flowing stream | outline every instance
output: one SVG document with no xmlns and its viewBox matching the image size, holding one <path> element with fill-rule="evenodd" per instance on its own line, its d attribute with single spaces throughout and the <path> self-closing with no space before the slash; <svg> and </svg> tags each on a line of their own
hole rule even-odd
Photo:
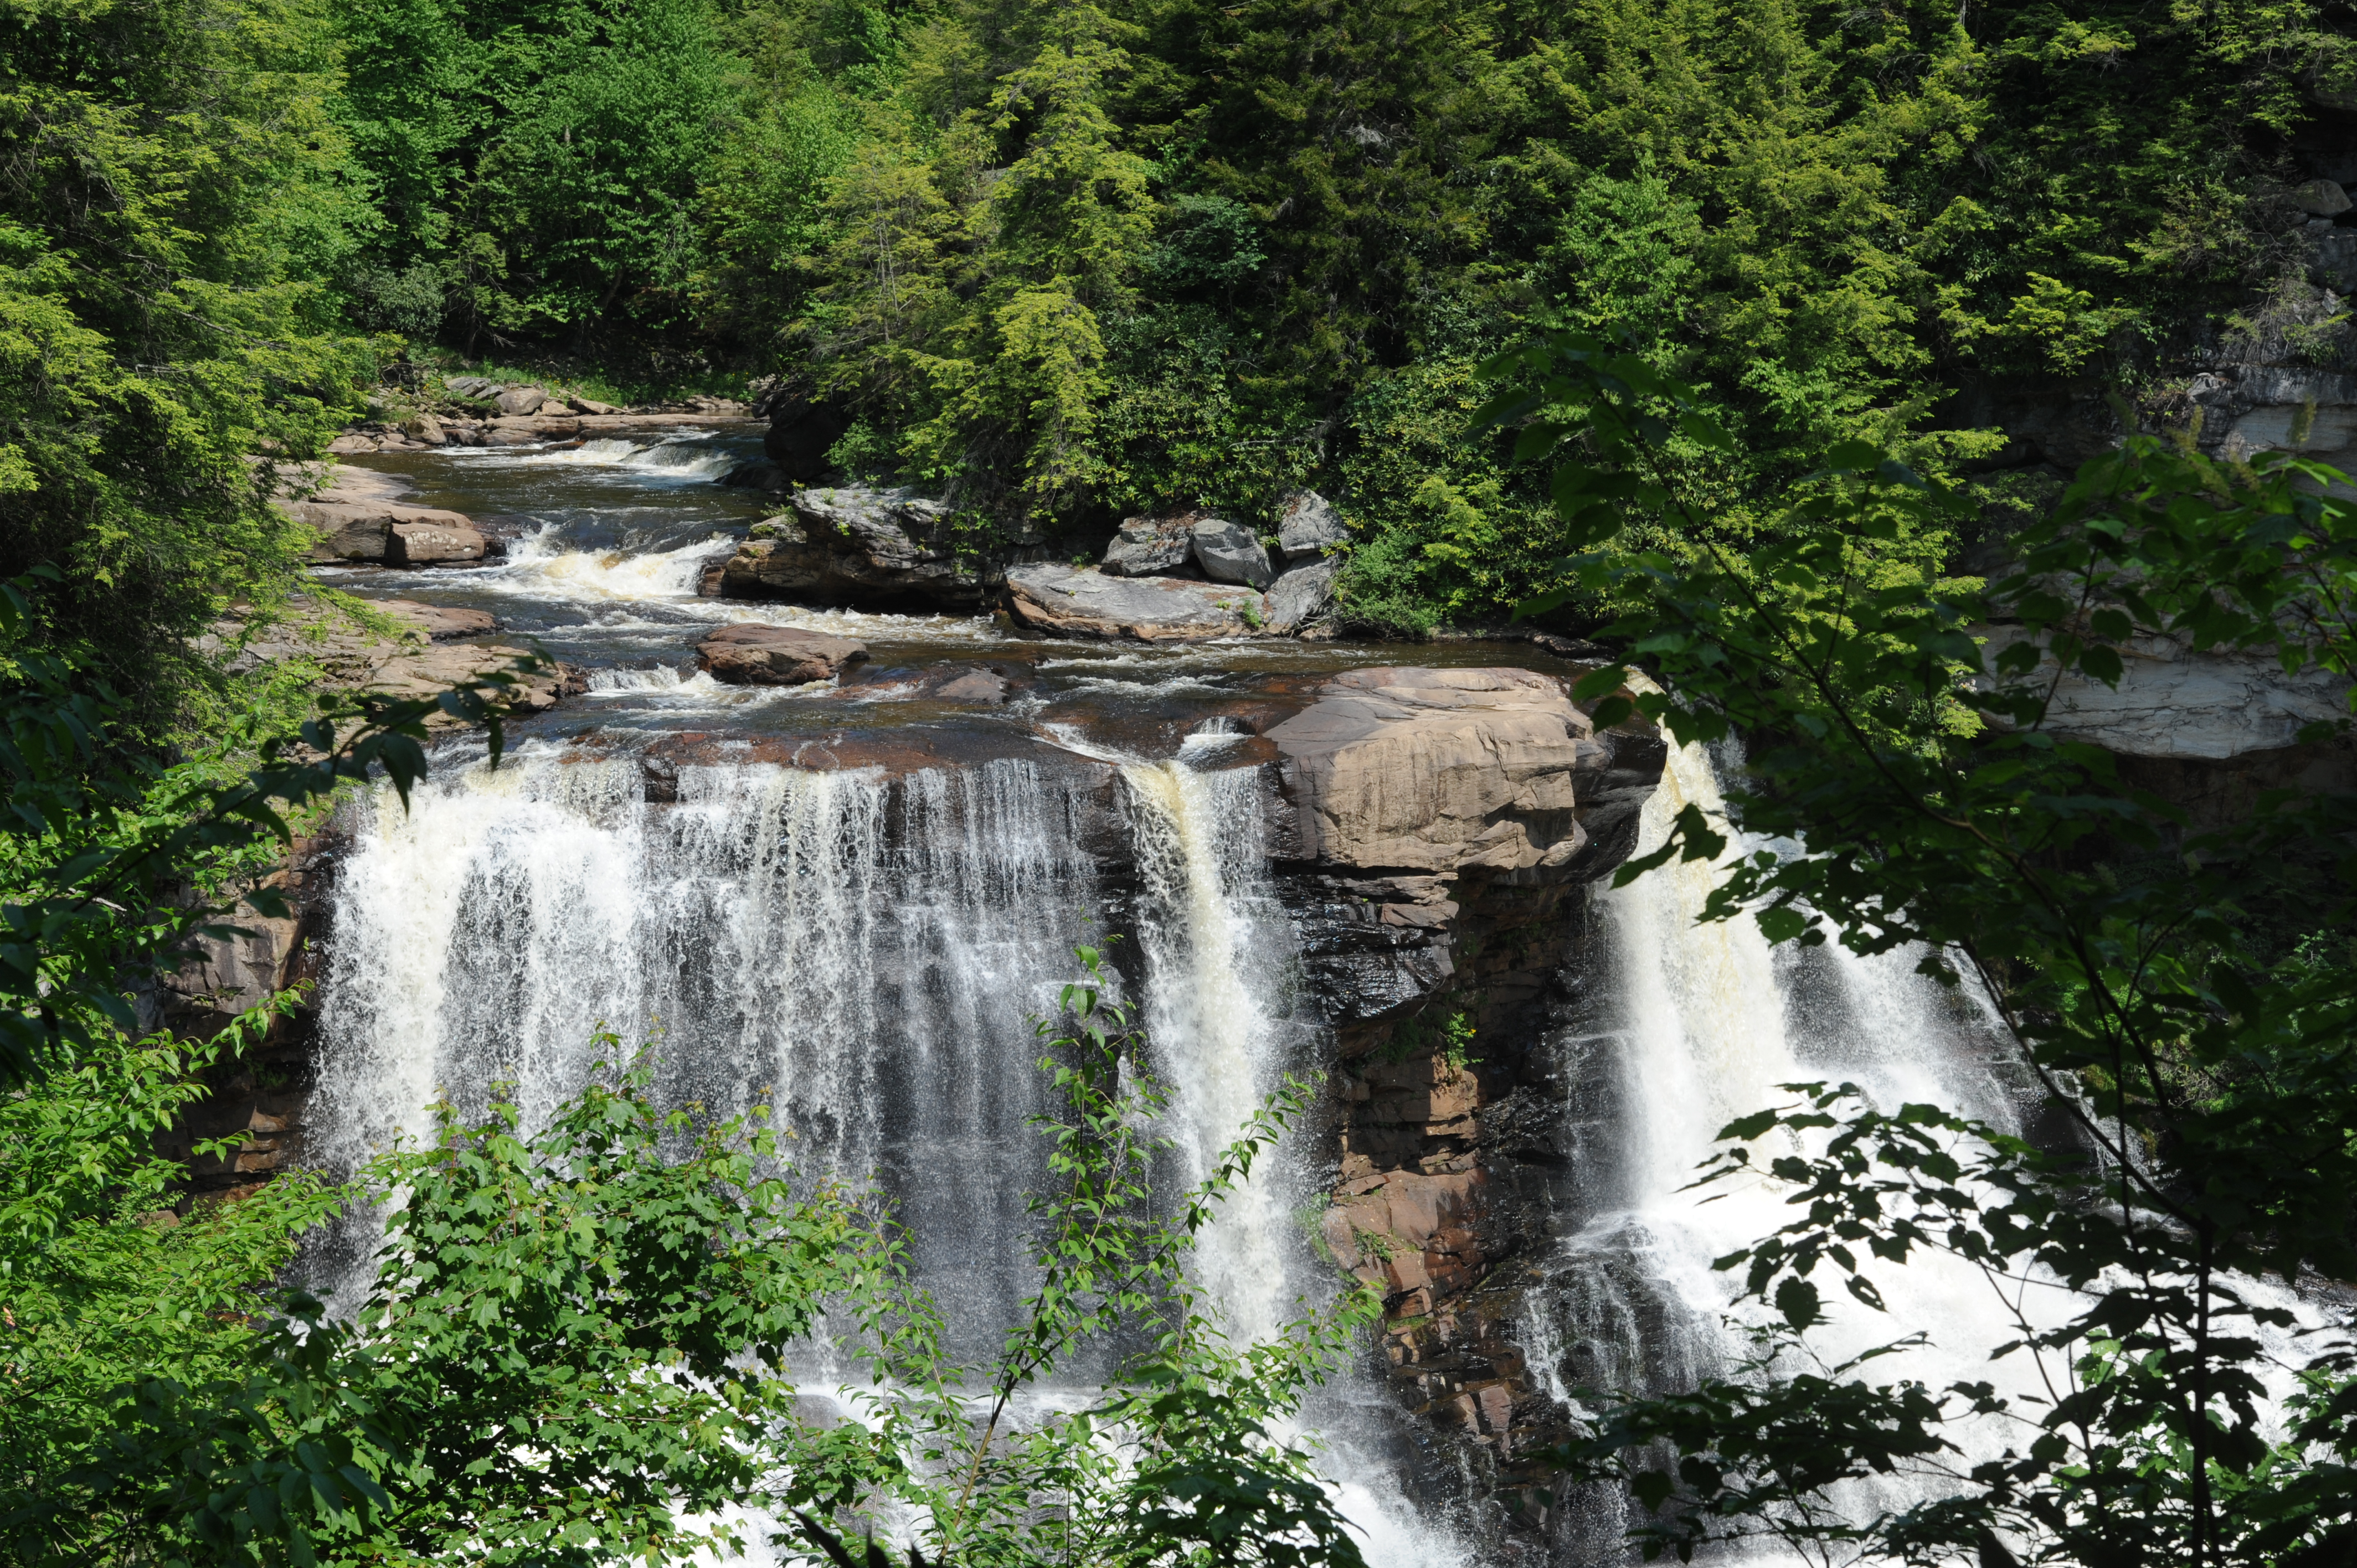
<svg viewBox="0 0 2357 1568">
<path fill-rule="evenodd" d="M 469 572 L 348 571 L 339 586 L 479 607 L 592 671 L 587 694 L 517 729 L 503 767 L 447 748 L 404 812 L 388 793 L 358 809 L 334 886 L 312 1148 L 335 1165 L 424 1130 L 437 1098 L 475 1112 L 501 1082 L 536 1119 L 580 1085 L 600 1022 L 629 1042 L 657 1039 L 664 1093 L 725 1112 L 769 1101 L 802 1162 L 881 1185 L 911 1229 L 919 1279 L 944 1305 L 958 1353 L 986 1360 L 1032 1283 L 1023 1255 L 1024 1193 L 1042 1178 L 1036 1017 L 1052 1012 L 1077 944 L 1108 937 L 1172 1098 L 1168 1124 L 1185 1178 L 1200 1176 L 1286 1071 L 1323 1069 L 1324 1030 L 1304 996 L 1295 929 L 1271 875 L 1264 770 L 1232 764 L 1243 730 L 1222 710 L 1261 683 L 1405 658 L 1495 663 L 1498 650 L 1245 643 L 1121 651 L 1013 640 L 985 618 L 822 610 L 696 598 L 699 569 L 763 504 L 711 482 L 748 446 L 746 431 L 544 451 L 380 459 L 438 503 L 511 522 L 507 562 Z M 1570 1064 L 1580 1148 L 1576 1191 L 1526 1324 L 1534 1378 L 1567 1402 L 1584 1387 L 1665 1388 L 1729 1362 L 1728 1284 L 1708 1260 L 1774 1226 L 1780 1198 L 1755 1188 L 1706 1207 L 1684 1187 L 1718 1128 L 1798 1079 L 1851 1078 L 1887 1100 L 1935 1099 L 2009 1126 L 2017 1101 L 1986 1065 L 1986 1029 L 1971 1004 L 1911 973 L 1911 959 L 1770 951 L 1749 921 L 1696 926 L 1715 868 L 1676 864 L 1598 899 L 1602 983 L 1551 1047 Z M 1324 1185 L 1288 1151 L 1229 1199 L 1195 1266 L 1237 1339 L 1270 1334 L 1332 1274 L 1312 1262 L 1294 1216 Z M 1371 1377 L 1329 1390 L 1308 1416 L 1372 1563 L 1400 1567 L 1476 1561 L 1451 1524 L 1420 1516 L 1399 1496 L 1400 1411 Z M 811 625 L 863 638 L 876 656 L 854 682 L 782 693 L 720 687 L 692 669 L 693 639 L 722 618 Z M 1896 1288 L 1892 1321 L 1932 1333 L 1968 1326 L 1987 1285 L 1912 1269 Z M 952 712 L 923 699 L 929 672 L 985 661 L 1017 689 L 1003 707 Z M 1677 752 L 1643 823 L 1649 848 L 1684 801 L 1717 805 L 1710 758 Z M 1616 1560 L 1617 1503 L 1590 1498 L 1568 1563 Z"/>
</svg>

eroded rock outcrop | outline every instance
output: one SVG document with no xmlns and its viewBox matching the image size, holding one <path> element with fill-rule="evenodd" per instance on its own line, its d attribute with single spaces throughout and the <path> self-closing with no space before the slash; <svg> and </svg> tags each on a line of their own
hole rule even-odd
<svg viewBox="0 0 2357 1568">
<path fill-rule="evenodd" d="M 1496 1464 L 1534 1441 L 1531 1422 L 1544 1404 L 1529 1388 L 1516 1326 L 1520 1288 L 1510 1266 L 1546 1233 L 1525 1171 L 1559 1161 L 1548 1133 L 1563 1118 L 1554 1064 L 1541 1047 L 1584 929 L 1585 886 L 1625 859 L 1667 757 L 1661 736 L 1640 719 L 1598 731 L 1557 679 L 1518 669 L 1372 669 L 1336 676 L 1302 712 L 1267 730 L 1293 810 L 1293 887 L 1307 972 L 1336 1034 L 1335 1181 L 1318 1230 L 1334 1262 L 1385 1294 L 1383 1345 L 1398 1391 L 1415 1411 Z"/>
<path fill-rule="evenodd" d="M 800 490 L 791 498 L 791 512 L 759 522 L 722 568 L 720 587 L 723 596 L 787 598 L 818 603 L 962 608 L 977 607 L 996 582 L 990 562 L 959 552 L 946 504 L 903 490 L 852 487 Z"/>
<path fill-rule="evenodd" d="M 407 488 L 392 477 L 339 466 L 327 471 L 305 471 L 299 481 L 315 491 L 300 498 L 282 498 L 273 502 L 281 511 L 315 530 L 318 537 L 309 558 L 317 563 L 377 564 L 409 566 L 477 562 L 488 553 L 488 541 L 465 515 L 446 510 L 414 506 L 394 499 Z"/>
</svg>

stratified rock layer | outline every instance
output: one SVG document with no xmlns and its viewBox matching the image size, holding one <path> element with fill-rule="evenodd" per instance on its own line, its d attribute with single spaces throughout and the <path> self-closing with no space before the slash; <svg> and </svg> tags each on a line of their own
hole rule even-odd
<svg viewBox="0 0 2357 1568">
<path fill-rule="evenodd" d="M 1640 719 L 1598 732 L 1556 679 L 1521 670 L 1372 669 L 1336 676 L 1302 712 L 1266 730 L 1293 809 L 1290 886 L 1309 982 L 1335 1031 L 1338 1061 L 1333 1183 L 1319 1234 L 1339 1264 L 1385 1295 L 1383 1347 L 1403 1399 L 1438 1427 L 1461 1437 L 1477 1469 L 1495 1474 L 1536 1441 L 1544 1406 L 1524 1379 L 1514 1261 L 1545 1239 L 1545 1219 L 1522 1168 L 1545 1143 L 1531 1135 L 1561 1121 L 1560 1089 L 1541 1042 L 1577 967 L 1568 964 L 1584 929 L 1585 885 L 1618 865 L 1634 844 L 1639 815 L 1667 759 L 1662 737 Z"/>
</svg>

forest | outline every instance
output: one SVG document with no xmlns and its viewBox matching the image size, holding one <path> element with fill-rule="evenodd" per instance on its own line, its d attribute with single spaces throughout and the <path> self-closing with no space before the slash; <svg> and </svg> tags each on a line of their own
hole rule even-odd
<svg viewBox="0 0 2357 1568">
<path fill-rule="evenodd" d="M 980 1354 L 916 1263 L 923 1238 L 859 1180 L 799 1164 L 790 1111 L 667 1100 L 660 1028 L 583 1015 L 595 1063 L 551 1109 L 507 1079 L 349 1172 L 292 1171 L 226 1203 L 192 1198 L 174 1132 L 308 996 L 309 977 L 196 1036 L 159 1015 L 158 979 L 246 919 L 287 918 L 291 851 L 361 798 L 410 812 L 473 728 L 462 768 L 497 769 L 544 650 L 421 698 L 217 657 L 221 628 L 339 597 L 284 496 L 343 430 L 438 377 L 543 378 L 631 402 L 697 392 L 755 400 L 792 478 L 907 486 L 974 549 L 1086 562 L 1124 518 L 1208 509 L 1270 532 L 1287 496 L 1315 489 L 1343 518 L 1334 629 L 1403 665 L 1463 639 L 1583 639 L 1573 725 L 1731 758 L 1724 807 L 1688 803 L 1598 887 L 1712 867 L 1706 922 L 1753 928 L 1780 954 L 1899 955 L 1975 1014 L 2041 1112 L 2034 1133 L 1835 1080 L 1786 1083 L 1723 1130 L 1696 1184 L 1789 1189 L 1786 1222 L 1717 1260 L 1741 1348 L 1677 1387 L 1583 1387 L 1495 1492 L 1525 1535 L 1579 1498 L 1615 1522 L 1603 1562 L 1779 1549 L 1797 1562 L 2323 1568 L 2356 1543 L 2357 971 L 2350 962 L 2351 801 L 2292 772 L 2205 816 L 2053 722 L 2063 684 L 2111 688 L 2156 638 L 2332 686 L 2337 716 L 2296 724 L 2298 747 L 2348 747 L 2357 491 L 2309 452 L 2313 395 L 2271 454 L 2203 436 L 2204 374 L 2245 360 L 2332 378 L 2357 362 L 2327 252 L 2357 187 L 2357 16 L 2323 0 L 1837 5 L 1826 0 L 0 0 L 0 1547 L 25 1564 L 609 1563 L 705 1561 L 1355 1567 L 1376 1559 L 1301 1414 L 1407 1309 L 1385 1241 L 1254 1340 L 1200 1286 L 1201 1251 L 1356 1066 L 1272 1076 L 1186 1182 L 1147 1017 L 1093 934 L 1033 1028 L 1042 1186 L 1020 1195 L 1025 1294 Z M 1879 1280 L 1937 1255 L 2018 1290 L 1972 1349 L 2045 1381 L 1915 1381 Z M 1433 1013 L 1381 1060 L 1476 1082 L 1469 1012 Z M 288 1283 L 351 1224 L 382 1237 L 339 1304 Z M 821 1342 L 845 1350 L 858 1420 L 816 1418 L 792 1380 Z M 1824 1349 L 1836 1312 L 1881 1314 L 1882 1343 Z"/>
<path fill-rule="evenodd" d="M 1351 624 L 1386 636 L 1492 622 L 1552 581 L 1547 499 L 1473 424 L 1477 365 L 1534 328 L 1607 328 L 1706 391 L 1748 456 L 1688 456 L 1738 529 L 1835 442 L 1871 439 L 1932 473 L 1978 478 L 1997 527 L 2037 486 L 1996 425 L 2007 398 L 2071 388 L 2167 406 L 2204 356 L 2264 329 L 2272 293 L 2300 285 L 2298 143 L 2357 70 L 2333 16 L 2317 5 L 1881 7 L 1796 4 L 1061 5 L 452 5 L 274 4 L 219 7 L 17 5 L 9 13 L 9 405 L 32 420 L 11 440 L 9 569 L 64 548 L 177 629 L 215 585 L 247 593 L 268 577 L 268 519 L 221 513 L 204 543 L 148 509 L 143 490 L 212 485 L 248 431 L 294 455 L 361 406 L 354 386 L 390 360 L 573 367 L 637 389 L 774 378 L 806 466 L 917 484 L 993 539 L 1103 534 L 1122 516 L 1201 504 L 1262 517 L 1304 483 L 1342 497 L 1355 537 L 1342 595 Z M 103 432 L 165 430 L 171 456 L 123 469 Z M 90 499 L 61 513 L 23 499 L 34 474 L 57 475 Z M 2330 315 L 2301 328 L 2309 359 L 2331 362 L 2342 329 Z"/>
</svg>

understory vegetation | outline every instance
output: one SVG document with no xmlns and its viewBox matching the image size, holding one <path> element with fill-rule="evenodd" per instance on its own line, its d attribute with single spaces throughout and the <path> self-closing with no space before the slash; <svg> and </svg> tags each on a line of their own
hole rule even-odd
<svg viewBox="0 0 2357 1568">
<path fill-rule="evenodd" d="M 1654 525 L 1707 540 L 1710 502 L 1677 473 L 1677 446 L 1732 447 L 1702 392 L 1595 338 L 1555 332 L 1500 357 L 1489 369 L 1506 384 L 1483 414 L 1550 475 L 1566 580 L 1626 606 L 1608 632 L 1662 680 L 1629 694 L 1622 663 L 1582 681 L 1602 723 L 1641 709 L 1682 743 L 1749 739 L 1729 815 L 1756 842 L 1806 844 L 1729 860 L 1703 918 L 1755 920 L 1770 941 L 1920 951 L 1922 972 L 1989 999 L 2007 1054 L 2066 1125 L 2033 1141 L 1929 1104 L 1887 1104 L 1847 1083 L 1803 1083 L 1725 1129 L 1699 1187 L 1766 1182 L 1788 1194 L 1790 1221 L 1716 1262 L 1738 1274 L 1751 1349 L 1736 1366 L 1657 1398 L 1588 1389 L 1580 1437 L 1555 1455 L 1568 1479 L 1628 1487 L 1646 1556 L 1772 1538 L 1812 1561 L 2312 1565 L 2346 1560 L 2357 1532 L 2357 1327 L 2347 1300 L 2357 1164 L 2357 973 L 2255 937 L 2244 900 L 2280 859 L 2323 856 L 2308 913 L 2322 932 L 2346 933 L 2357 869 L 2357 798 L 2283 789 L 2227 826 L 2198 832 L 2183 808 L 2127 782 L 2114 754 L 2050 727 L 2063 679 L 2115 684 L 2140 635 L 2298 671 L 2357 673 L 2357 514 L 2323 492 L 2347 476 L 2280 454 L 2244 465 L 2144 435 L 2085 465 L 2053 511 L 2011 541 L 2017 557 L 1995 581 L 1931 579 L 1907 563 L 1913 540 L 1971 500 L 1865 442 L 1836 446 L 1776 521 L 1772 542 L 1674 556 L 1621 542 Z M 1990 1371 L 1943 1386 L 1920 1380 L 1907 1355 L 1928 1337 L 1885 1312 L 1885 1284 L 1941 1253 L 1986 1285 L 1987 1326 L 1973 1344 Z M 1674 859 L 1721 861 L 1727 826 L 1687 804 L 1664 844 L 1615 872 L 1623 884 Z M 1828 1332 L 1835 1291 L 1868 1314 L 1867 1344 Z M 2345 715 L 2307 725 L 2304 744 L 2346 739 Z M 1900 1501 L 1873 1483 L 1905 1477 Z"/>
</svg>

